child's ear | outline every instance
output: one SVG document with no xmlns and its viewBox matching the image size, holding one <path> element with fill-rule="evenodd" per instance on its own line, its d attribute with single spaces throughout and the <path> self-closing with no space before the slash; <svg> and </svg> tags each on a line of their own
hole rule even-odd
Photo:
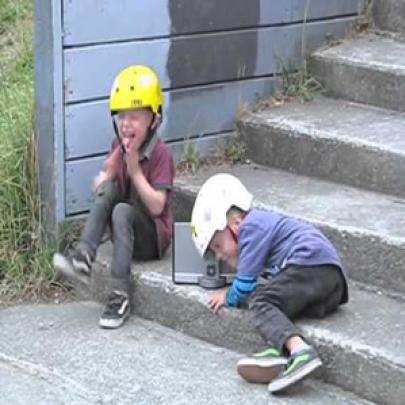
<svg viewBox="0 0 405 405">
<path fill-rule="evenodd" d="M 229 218 L 228 223 L 228 225 L 232 230 L 235 234 L 238 234 L 239 227 L 242 219 L 240 215 L 235 213 Z"/>
</svg>

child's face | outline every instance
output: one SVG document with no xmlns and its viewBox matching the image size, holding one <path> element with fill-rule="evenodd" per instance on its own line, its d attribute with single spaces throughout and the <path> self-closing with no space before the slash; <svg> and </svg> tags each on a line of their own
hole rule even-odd
<svg viewBox="0 0 405 405">
<path fill-rule="evenodd" d="M 148 109 L 138 109 L 136 110 L 123 111 L 118 113 L 118 128 L 119 134 L 126 151 L 127 153 L 132 144 L 138 151 L 145 140 L 148 133 L 148 129 L 151 123 L 154 114 Z"/>
<path fill-rule="evenodd" d="M 235 268 L 237 267 L 238 257 L 238 248 L 237 243 L 231 229 L 227 226 L 224 230 L 220 231 L 216 231 L 210 243 L 209 248 L 215 255 L 216 259 L 225 261 L 231 266 Z"/>
</svg>

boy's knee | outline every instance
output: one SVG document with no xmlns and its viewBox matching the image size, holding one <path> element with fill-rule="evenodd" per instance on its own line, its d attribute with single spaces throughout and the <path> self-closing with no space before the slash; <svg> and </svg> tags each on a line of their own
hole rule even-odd
<svg viewBox="0 0 405 405">
<path fill-rule="evenodd" d="M 114 226 L 124 226 L 130 223 L 133 213 L 133 208 L 130 204 L 124 203 L 118 203 L 114 208 L 112 214 L 112 221 Z"/>
<path fill-rule="evenodd" d="M 259 314 L 264 311 L 267 311 L 269 307 L 273 305 L 273 304 L 269 298 L 269 296 L 264 294 L 261 292 L 256 290 L 252 295 L 249 300 L 248 306 L 250 311 L 254 314 Z"/>
<path fill-rule="evenodd" d="M 267 285 L 261 285 L 259 284 L 254 292 L 251 297 L 249 304 L 249 309 L 255 311 L 259 311 L 266 307 L 270 306 L 283 307 L 283 301 L 282 292 L 277 288 L 271 288 Z"/>
<path fill-rule="evenodd" d="M 119 191 L 118 189 L 118 185 L 115 181 L 109 180 L 103 182 L 99 185 L 95 191 L 95 198 L 96 200 L 103 199 L 114 199 L 117 195 Z"/>
</svg>

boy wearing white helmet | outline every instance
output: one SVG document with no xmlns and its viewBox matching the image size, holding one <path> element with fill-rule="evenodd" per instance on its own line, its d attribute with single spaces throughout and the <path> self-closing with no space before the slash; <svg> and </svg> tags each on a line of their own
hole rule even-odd
<svg viewBox="0 0 405 405">
<path fill-rule="evenodd" d="M 99 325 L 104 328 L 116 328 L 121 326 L 130 314 L 129 291 L 130 267 L 132 258 L 146 260 L 159 258 L 167 248 L 171 240 L 172 228 L 172 216 L 170 208 L 171 193 L 175 171 L 173 158 L 169 148 L 158 136 L 156 131 L 162 119 L 163 95 L 157 74 L 149 67 L 142 65 L 133 65 L 122 70 L 115 79 L 110 94 L 110 107 L 116 138 L 100 172 L 96 177 L 93 184 L 94 200 L 78 245 L 69 255 L 65 256 L 58 253 L 54 255 L 54 268 L 68 276 L 88 283 L 97 249 L 107 225 L 111 225 L 113 244 L 113 254 L 111 267 L 112 285 L 105 309 L 100 318 Z"/>
<path fill-rule="evenodd" d="M 273 393 L 282 391 L 310 374 L 322 364 L 316 350 L 306 342 L 301 333 L 290 320 L 302 315 L 322 317 L 336 310 L 338 306 L 348 301 L 347 277 L 338 254 L 329 240 L 315 227 L 291 217 L 274 212 L 252 208 L 253 197 L 237 178 L 229 174 L 217 174 L 206 181 L 199 192 L 193 209 L 191 223 L 193 240 L 202 257 L 210 250 L 218 258 L 237 268 L 236 278 L 230 287 L 212 295 L 208 303 L 215 314 L 224 306 L 237 307 L 248 304 L 253 323 L 269 346 L 252 356 L 239 361 L 237 367 L 239 374 L 249 382 L 269 383 L 268 390 Z"/>
</svg>

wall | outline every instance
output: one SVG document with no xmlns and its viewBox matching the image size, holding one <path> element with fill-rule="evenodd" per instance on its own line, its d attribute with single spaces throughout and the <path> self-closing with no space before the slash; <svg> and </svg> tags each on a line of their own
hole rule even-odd
<svg viewBox="0 0 405 405">
<path fill-rule="evenodd" d="M 91 182 L 109 148 L 113 134 L 108 108 L 108 94 L 113 79 L 117 72 L 128 65 L 136 63 L 148 64 L 156 70 L 161 79 L 165 95 L 164 122 L 160 135 L 171 145 L 176 158 L 180 158 L 185 138 L 190 138 L 202 155 L 220 139 L 224 139 L 232 134 L 235 114 L 241 107 L 271 94 L 274 89 L 274 77 L 282 64 L 294 70 L 301 67 L 304 41 L 306 54 L 323 45 L 326 41 L 341 38 L 353 25 L 363 3 L 357 0 L 208 0 L 52 0 L 48 2 L 36 1 L 37 20 L 42 23 L 36 33 L 37 133 L 40 147 L 40 160 L 44 162 L 41 169 L 41 178 L 44 201 L 54 208 L 56 220 L 61 221 L 67 216 L 85 212 L 89 206 Z"/>
</svg>

